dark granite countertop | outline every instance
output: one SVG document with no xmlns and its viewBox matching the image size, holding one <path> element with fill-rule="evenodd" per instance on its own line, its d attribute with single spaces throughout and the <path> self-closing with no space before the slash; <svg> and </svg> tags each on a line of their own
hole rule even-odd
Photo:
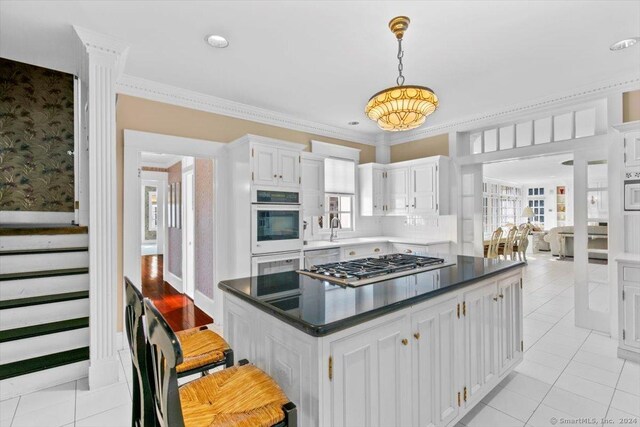
<svg viewBox="0 0 640 427">
<path fill-rule="evenodd" d="M 504 261 L 464 256 L 453 256 L 449 260 L 457 264 L 425 272 L 353 288 L 345 287 L 294 272 L 279 273 L 256 277 L 226 280 L 219 283 L 219 288 L 232 294 L 283 321 L 313 336 L 324 336 L 356 325 L 456 289 L 476 283 L 482 280 L 525 265 L 520 261 Z"/>
</svg>

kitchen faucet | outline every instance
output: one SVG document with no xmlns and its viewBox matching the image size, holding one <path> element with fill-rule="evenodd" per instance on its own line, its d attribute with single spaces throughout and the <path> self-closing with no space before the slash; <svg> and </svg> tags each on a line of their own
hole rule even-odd
<svg viewBox="0 0 640 427">
<path fill-rule="evenodd" d="M 337 233 L 336 229 L 341 227 L 341 224 L 339 219 L 336 215 L 331 219 L 330 224 L 330 231 L 331 229 L 330 237 L 330 241 L 332 242 L 337 239 Z"/>
</svg>

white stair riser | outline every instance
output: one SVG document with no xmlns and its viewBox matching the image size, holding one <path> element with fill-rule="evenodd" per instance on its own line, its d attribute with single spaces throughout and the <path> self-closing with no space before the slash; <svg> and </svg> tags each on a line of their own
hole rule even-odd
<svg viewBox="0 0 640 427">
<path fill-rule="evenodd" d="M 88 247 L 88 234 L 62 234 L 60 235 L 39 235 L 17 236 L 4 236 L 0 237 L 0 250 L 6 251 L 11 250 L 38 249 L 60 248 L 77 247 Z"/>
<path fill-rule="evenodd" d="M 37 296 L 64 293 L 89 290 L 89 274 L 74 275 L 17 280 L 4 281 L 0 282 L 0 301 L 3 300 L 25 298 Z"/>
<path fill-rule="evenodd" d="M 5 364 L 27 359 L 89 346 L 89 327 L 85 328 L 50 334 L 18 340 L 0 343 L 0 360 L 2 364 Z"/>
<path fill-rule="evenodd" d="M 54 253 L 48 254 L 12 255 L 5 255 L 0 258 L 0 274 L 62 269 L 88 267 L 89 263 L 89 255 L 86 251 L 84 252 Z"/>
<path fill-rule="evenodd" d="M 29 306 L 0 310 L 0 330 L 4 330 L 65 320 L 76 318 L 89 316 L 89 298 L 54 303 Z"/>
<path fill-rule="evenodd" d="M 7 379 L 0 381 L 0 400 L 4 400 L 36 391 L 62 384 L 79 379 L 84 378 L 88 376 L 89 360 L 79 362 L 16 377 Z"/>
</svg>

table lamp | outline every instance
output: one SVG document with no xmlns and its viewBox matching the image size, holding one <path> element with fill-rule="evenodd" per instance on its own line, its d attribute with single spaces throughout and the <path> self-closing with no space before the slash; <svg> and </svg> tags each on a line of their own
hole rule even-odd
<svg viewBox="0 0 640 427">
<path fill-rule="evenodd" d="M 531 223 L 531 218 L 535 217 L 534 216 L 534 213 L 531 207 L 527 206 L 523 209 L 523 211 L 520 217 L 525 217 L 528 219 L 528 223 Z"/>
</svg>

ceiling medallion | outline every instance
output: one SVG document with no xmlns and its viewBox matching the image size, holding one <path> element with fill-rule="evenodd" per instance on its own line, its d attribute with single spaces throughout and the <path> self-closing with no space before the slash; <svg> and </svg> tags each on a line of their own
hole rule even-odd
<svg viewBox="0 0 640 427">
<path fill-rule="evenodd" d="M 396 80 L 397 85 L 383 90 L 373 95 L 367 104 L 365 112 L 370 119 L 376 121 L 379 127 L 386 131 L 405 131 L 417 128 L 425 122 L 427 116 L 433 113 L 439 105 L 438 96 L 429 88 L 424 86 L 404 85 L 403 66 L 402 60 L 404 53 L 402 49 L 402 42 L 404 34 L 407 30 L 410 22 L 409 18 L 405 16 L 399 16 L 392 19 L 389 23 L 389 28 L 396 36 L 398 43 L 398 76 Z"/>
</svg>

